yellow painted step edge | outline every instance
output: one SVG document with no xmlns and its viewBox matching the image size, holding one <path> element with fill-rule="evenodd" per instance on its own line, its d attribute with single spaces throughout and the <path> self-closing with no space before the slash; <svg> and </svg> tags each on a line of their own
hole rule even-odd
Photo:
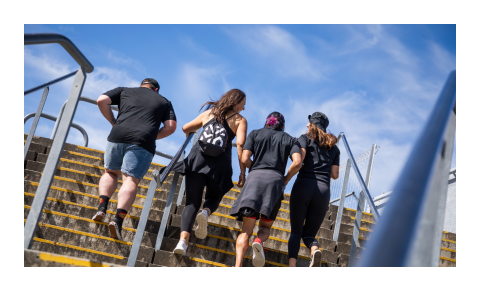
<svg viewBox="0 0 480 291">
<path fill-rule="evenodd" d="M 219 249 L 202 245 L 196 244 L 195 245 L 195 246 L 200 248 L 209 250 L 213 251 L 230 255 L 235 256 L 236 256 L 236 254 L 232 252 L 226 251 Z M 267 263 L 278 266 L 284 267 L 288 267 L 288 265 L 281 264 L 274 262 L 269 261 L 265 261 L 265 263 Z M 244 257 L 251 260 L 253 258 L 250 256 L 246 256 Z"/>
<path fill-rule="evenodd" d="M 71 151 L 68 151 L 69 153 L 73 155 L 80 156 L 93 159 L 98 160 L 104 161 L 102 160 L 104 159 L 97 157 L 93 156 L 79 153 Z M 150 163 L 157 166 L 165 167 L 166 166 L 161 164 L 155 163 Z"/>
<path fill-rule="evenodd" d="M 58 203 L 76 206 L 89 209 L 93 209 L 96 210 L 97 208 L 95 207 L 84 205 L 68 201 L 58 199 L 49 197 L 47 197 L 47 200 L 53 201 Z M 130 218 L 138 220 L 141 218 L 134 216 L 132 216 L 128 214 L 125 216 Z M 35 196 L 35 194 L 24 192 L 24 196 L 25 195 L 33 197 Z M 107 213 L 112 214 L 116 214 L 115 212 L 107 210 Z"/>
<path fill-rule="evenodd" d="M 442 247 L 441 248 L 441 249 L 447 251 L 451 252 L 455 252 L 456 254 L 456 250 L 446 248 Z"/>
<path fill-rule="evenodd" d="M 54 186 L 51 186 L 50 189 L 55 190 L 81 195 L 93 198 L 99 199 L 99 196 L 97 196 L 81 192 L 77 191 Z M 29 181 L 31 185 L 36 186 L 37 186 L 40 184 L 36 182 Z M 146 199 L 146 196 L 140 195 L 141 194 L 136 194 L 137 197 Z M 113 200 L 111 199 L 110 201 L 118 203 L 118 201 L 117 200 Z M 158 199 L 154 198 L 152 199 L 155 201 Z M 118 190 L 115 191 L 118 192 Z M 138 207 L 140 207 L 139 205 Z"/>
<path fill-rule="evenodd" d="M 91 164 L 75 161 L 69 159 L 61 158 L 60 157 L 60 161 L 76 164 L 89 167 L 98 169 L 102 170 L 106 169 L 104 167 L 100 166 L 96 166 Z M 150 172 L 153 172 L 153 170 L 151 169 L 147 170 Z M 170 174 L 169 175 L 170 177 Z"/>
<path fill-rule="evenodd" d="M 87 267 L 110 267 L 110 265 L 102 263 L 94 262 L 92 261 L 79 259 L 66 257 L 64 256 L 45 253 L 41 253 L 38 258 L 43 261 L 54 262 L 59 263 L 76 266 Z"/>
<path fill-rule="evenodd" d="M 441 259 L 454 262 L 456 263 L 456 260 L 454 259 L 444 257 L 440 256 L 440 260 Z"/>
<path fill-rule="evenodd" d="M 57 215 L 60 216 L 67 217 L 73 219 L 85 221 L 92 223 L 109 226 L 107 225 L 109 224 L 104 222 L 94 221 L 94 220 L 76 216 L 58 212 L 54 211 L 51 211 L 43 209 L 43 212 L 47 214 Z M 122 229 L 129 231 L 137 232 L 136 231 L 136 229 L 126 227 L 122 226 Z M 31 209 L 31 207 L 27 205 L 24 205 L 24 208 L 29 209 Z"/>
<path fill-rule="evenodd" d="M 192 257 L 188 257 L 189 260 L 190 258 L 190 260 L 199 262 L 209 264 L 220 267 L 227 267 L 229 266 L 219 263 L 215 262 L 202 259 Z"/>
<path fill-rule="evenodd" d="M 75 246 L 61 243 L 51 241 L 35 237 L 32 239 L 35 241 L 51 244 L 53 245 L 65 247 L 78 250 L 101 255 L 109 257 L 111 257 L 119 259 L 124 259 L 124 257 L 110 254 L 93 250 Z"/>
<path fill-rule="evenodd" d="M 454 241 L 446 239 L 442 239 L 442 241 L 450 242 L 451 243 L 455 243 L 456 245 L 456 241 Z"/>
</svg>

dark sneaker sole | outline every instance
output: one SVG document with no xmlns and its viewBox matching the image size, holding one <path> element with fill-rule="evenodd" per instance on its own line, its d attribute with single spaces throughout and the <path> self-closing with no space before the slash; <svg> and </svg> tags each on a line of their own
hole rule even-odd
<svg viewBox="0 0 480 291">
<path fill-rule="evenodd" d="M 252 244 L 252 248 L 255 253 L 255 257 L 252 260 L 253 265 L 256 267 L 262 267 L 265 265 L 265 261 L 263 248 L 260 243 L 255 242 Z"/>
<path fill-rule="evenodd" d="M 119 233 L 118 232 L 117 227 L 114 226 L 116 225 L 109 224 L 110 237 L 118 240 L 123 240 L 123 239 Z"/>
<path fill-rule="evenodd" d="M 321 267 L 321 259 L 322 255 L 321 251 L 315 251 L 310 263 L 309 267 Z"/>
<path fill-rule="evenodd" d="M 102 222 L 105 216 L 95 214 L 93 218 L 92 219 L 92 220 Z"/>
</svg>

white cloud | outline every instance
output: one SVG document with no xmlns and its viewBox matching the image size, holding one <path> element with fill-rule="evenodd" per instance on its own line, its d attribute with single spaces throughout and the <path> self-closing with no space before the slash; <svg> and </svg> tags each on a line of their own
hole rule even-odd
<svg viewBox="0 0 480 291">
<path fill-rule="evenodd" d="M 311 80 L 317 80 L 326 78 L 321 73 L 319 69 L 320 65 L 319 61 L 308 56 L 307 49 L 301 41 L 287 31 L 275 26 L 243 26 L 239 28 L 225 28 L 224 30 L 229 36 L 240 44 L 257 53 L 253 58 L 259 58 L 273 68 L 277 75 L 288 77 L 302 77 Z"/>
</svg>

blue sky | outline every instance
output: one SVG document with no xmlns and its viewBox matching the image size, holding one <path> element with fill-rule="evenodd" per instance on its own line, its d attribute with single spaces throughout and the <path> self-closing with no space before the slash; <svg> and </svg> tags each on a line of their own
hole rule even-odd
<svg viewBox="0 0 480 291">
<path fill-rule="evenodd" d="M 201 105 L 211 97 L 216 99 L 231 88 L 239 88 L 247 94 L 246 110 L 241 113 L 248 119 L 248 131 L 262 127 L 266 115 L 273 111 L 282 112 L 286 118 L 286 132 L 297 137 L 305 132 L 308 115 L 316 111 L 324 112 L 330 119 L 328 130 L 336 135 L 341 131 L 345 132 L 354 155 L 369 149 L 373 143 L 381 146 L 375 159 L 370 188 L 373 197 L 391 190 L 407 157 L 431 110 L 450 71 L 456 69 L 456 25 L 24 25 L 24 33 L 50 32 L 63 34 L 72 40 L 96 68 L 88 76 L 82 95 L 95 99 L 104 92 L 119 86 L 135 87 L 147 76 L 158 80 L 161 86 L 160 93 L 171 101 L 177 114 L 179 128 L 171 137 L 157 142 L 157 150 L 174 154 L 185 138 L 181 126 L 196 116 Z M 24 46 L 24 90 L 78 69 L 76 62 L 58 44 Z M 103 150 L 111 127 L 94 105 L 80 101 L 74 121 L 88 131 L 91 147 Z M 51 86 L 44 112 L 55 116 L 66 99 L 73 79 Z M 36 111 L 42 92 L 36 92 L 24 98 L 24 115 Z M 49 137 L 53 128 L 53 122 L 41 119 L 36 134 Z M 66 142 L 83 144 L 83 137 L 73 128 Z M 347 161 L 344 146 L 340 144 L 342 162 Z M 234 181 L 238 176 L 238 162 L 234 162 Z M 32 119 L 24 125 L 24 133 L 29 131 Z M 451 167 L 456 167 L 455 148 Z M 155 162 L 168 163 L 165 159 L 155 158 Z"/>
</svg>

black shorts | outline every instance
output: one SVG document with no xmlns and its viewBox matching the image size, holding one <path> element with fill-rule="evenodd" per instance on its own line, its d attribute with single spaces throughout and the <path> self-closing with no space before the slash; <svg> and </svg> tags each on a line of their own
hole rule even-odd
<svg viewBox="0 0 480 291">
<path fill-rule="evenodd" d="M 263 214 L 261 214 L 257 212 L 253 209 L 248 207 L 242 207 L 239 211 L 238 215 L 236 219 L 239 221 L 243 221 L 243 217 L 247 217 L 251 218 L 256 219 L 256 220 L 261 219 L 267 222 L 270 222 L 275 220 L 281 205 L 282 197 L 277 201 L 277 202 L 271 212 L 270 215 L 267 216 Z"/>
</svg>

